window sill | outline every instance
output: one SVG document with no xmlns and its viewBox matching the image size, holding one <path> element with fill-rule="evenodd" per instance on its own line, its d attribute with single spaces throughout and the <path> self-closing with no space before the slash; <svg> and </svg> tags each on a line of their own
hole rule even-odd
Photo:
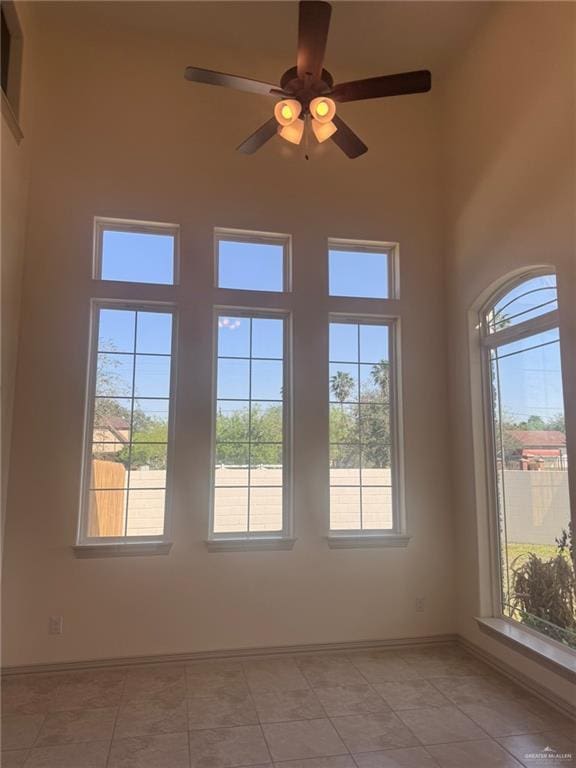
<svg viewBox="0 0 576 768">
<path fill-rule="evenodd" d="M 97 544 L 84 544 L 76 545 L 72 547 L 75 557 L 80 558 L 119 557 L 128 556 L 136 556 L 169 555 L 172 546 L 172 542 L 165 542 L 153 541 L 151 542 L 120 542 Z"/>
<path fill-rule="evenodd" d="M 251 538 L 241 537 L 235 538 L 209 539 L 205 541 L 207 550 L 217 552 L 223 551 L 266 550 L 291 550 L 296 540 L 292 538 L 270 537 L 255 537 Z"/>
<path fill-rule="evenodd" d="M 23 134 L 14 111 L 10 102 L 3 90 L 1 92 L 1 112 L 15 139 L 17 144 L 19 144 L 23 138 Z"/>
<path fill-rule="evenodd" d="M 406 547 L 411 539 L 411 536 L 393 533 L 385 534 L 344 534 L 332 533 L 327 537 L 328 545 L 331 549 L 344 548 L 369 548 L 392 547 Z"/>
<path fill-rule="evenodd" d="M 548 667 L 553 671 L 571 682 L 576 682 L 576 652 L 532 631 L 504 618 L 477 618 L 476 621 L 480 630 L 495 639 L 508 645 L 517 651 Z"/>
</svg>

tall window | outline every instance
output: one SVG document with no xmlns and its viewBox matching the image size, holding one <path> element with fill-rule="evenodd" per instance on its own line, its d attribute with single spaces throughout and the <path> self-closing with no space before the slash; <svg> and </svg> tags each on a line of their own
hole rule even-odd
<svg viewBox="0 0 576 768">
<path fill-rule="evenodd" d="M 217 317 L 218 336 L 213 527 L 213 534 L 250 534 L 272 532 L 281 533 L 284 527 L 285 492 L 289 486 L 284 483 L 285 458 L 289 451 L 286 438 L 289 432 L 284 428 L 288 389 L 284 361 L 286 321 L 283 317 L 249 314 L 230 315 L 219 313 Z"/>
<path fill-rule="evenodd" d="M 330 323 L 330 485 L 331 529 L 336 530 L 390 530 L 394 528 L 392 498 L 392 436 L 390 418 L 390 405 L 391 365 L 389 342 L 390 329 L 387 324 L 338 321 Z"/>
<path fill-rule="evenodd" d="M 173 358 L 175 327 L 173 308 L 165 303 L 145 301 L 141 301 L 95 300 L 92 307 L 92 325 L 79 537 L 79 544 L 151 541 L 162 541 L 166 536 L 172 445 L 171 417 L 173 393 Z M 175 257 L 174 236 L 169 234 L 170 248 L 156 239 L 165 237 L 165 225 L 128 228 L 128 222 L 122 234 L 128 238 L 120 242 L 107 235 L 119 233 L 114 221 L 109 231 L 103 221 L 96 223 L 96 263 L 102 267 L 98 275 L 109 279 L 149 282 L 153 273 L 160 283 L 172 281 Z M 97 293 L 107 293 L 101 283 Z"/>
<path fill-rule="evenodd" d="M 243 233 L 220 230 L 217 234 L 217 285 L 235 291 L 263 292 L 252 300 L 242 299 L 244 306 L 241 310 L 233 306 L 219 307 L 215 316 L 216 345 L 212 506 L 210 538 L 214 542 L 234 539 L 259 541 L 262 545 L 268 540 L 288 539 L 290 535 L 290 431 L 289 312 L 284 310 L 267 311 L 265 293 L 284 292 L 289 282 L 289 237 Z"/>
<path fill-rule="evenodd" d="M 482 341 L 485 351 L 487 397 L 490 405 L 492 445 L 491 462 L 497 518 L 502 610 L 504 616 L 524 624 L 556 640 L 576 648 L 576 622 L 574 584 L 574 548 L 571 544 L 570 506 L 567 469 L 568 465 L 557 305 L 556 278 L 554 274 L 535 274 L 508 286 L 492 300 L 482 316 Z"/>
<path fill-rule="evenodd" d="M 342 310 L 330 316 L 329 346 L 330 524 L 331 538 L 336 541 L 349 537 L 368 540 L 403 533 L 400 474 L 398 372 L 395 358 L 398 320 L 395 307 L 388 300 L 395 297 L 395 251 L 392 246 L 331 241 L 329 251 L 329 284 L 332 308 Z"/>
</svg>

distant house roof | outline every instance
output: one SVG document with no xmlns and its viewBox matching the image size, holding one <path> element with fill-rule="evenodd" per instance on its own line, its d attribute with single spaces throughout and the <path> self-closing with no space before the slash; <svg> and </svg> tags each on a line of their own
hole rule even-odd
<svg viewBox="0 0 576 768">
<path fill-rule="evenodd" d="M 98 419 L 98 427 L 105 428 L 110 428 L 114 430 L 119 430 L 121 431 L 130 429 L 130 425 L 123 417 L 111 415 L 112 416 L 105 416 Z"/>
<path fill-rule="evenodd" d="M 566 447 L 566 437 L 563 432 L 555 430 L 509 430 L 508 433 L 511 438 L 515 440 L 524 448 Z"/>
</svg>

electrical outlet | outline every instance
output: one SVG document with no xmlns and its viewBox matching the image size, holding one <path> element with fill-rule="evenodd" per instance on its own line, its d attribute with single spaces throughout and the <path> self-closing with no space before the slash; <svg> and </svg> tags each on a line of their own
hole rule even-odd
<svg viewBox="0 0 576 768">
<path fill-rule="evenodd" d="M 417 597 L 415 603 L 415 608 L 416 612 L 424 612 L 425 608 L 425 601 L 424 597 Z"/>
<path fill-rule="evenodd" d="M 49 619 L 48 629 L 48 633 L 52 635 L 61 635 L 63 632 L 63 616 L 50 616 Z"/>
</svg>

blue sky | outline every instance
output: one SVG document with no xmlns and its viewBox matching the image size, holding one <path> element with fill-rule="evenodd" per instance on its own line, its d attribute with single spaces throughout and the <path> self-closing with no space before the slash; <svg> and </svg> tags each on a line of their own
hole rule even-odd
<svg viewBox="0 0 576 768">
<path fill-rule="evenodd" d="M 562 387 L 558 343 L 500 360 L 500 380 L 503 410 L 511 419 L 522 420 L 533 414 L 548 418 L 563 411 Z M 141 234 L 129 232 L 105 231 L 103 235 L 102 274 L 103 279 L 170 284 L 174 281 L 174 238 L 170 235 Z M 219 286 L 240 289 L 279 291 L 283 289 L 283 245 L 220 241 L 219 260 Z M 170 354 L 171 316 L 165 313 L 139 312 L 136 345 L 136 396 L 154 398 L 169 396 L 170 358 L 147 356 Z M 357 324 L 331 323 L 329 360 L 331 376 L 339 369 L 357 378 L 359 360 L 362 381 L 368 381 L 372 365 L 389 357 L 387 327 L 361 324 L 359 340 Z M 332 250 L 328 253 L 330 295 L 376 298 L 388 296 L 388 258 L 386 254 Z M 280 399 L 282 383 L 282 321 L 278 319 L 254 319 L 252 326 L 252 356 L 277 358 L 273 361 L 252 361 L 252 398 Z M 531 279 L 511 290 L 494 308 L 510 314 L 522 313 L 515 323 L 556 307 L 552 304 L 541 310 L 534 307 L 554 298 L 556 281 L 554 274 Z M 105 309 L 100 316 L 99 349 L 117 352 L 134 352 L 135 312 Z M 229 317 L 219 321 L 219 356 L 248 357 L 250 320 L 243 317 Z M 248 362 L 240 360 L 219 360 L 218 398 L 245 398 L 249 390 Z M 132 387 L 132 357 L 109 353 L 107 357 L 120 384 L 118 395 L 129 395 Z M 552 330 L 539 339 L 520 342 L 500 349 L 500 355 L 557 338 Z"/>
<path fill-rule="evenodd" d="M 102 253 L 102 279 L 120 281 L 132 281 L 146 283 L 173 284 L 174 280 L 174 237 L 170 235 L 141 233 L 105 230 L 103 234 Z"/>
<path fill-rule="evenodd" d="M 556 416 L 564 411 L 559 338 L 557 328 L 505 345 L 498 347 L 501 406 L 504 417 L 513 421 L 523 421 L 533 414 L 545 420 Z M 510 290 L 493 306 L 499 318 L 505 318 L 509 327 L 557 309 L 556 290 L 556 275 L 551 274 L 529 278 Z"/>
<path fill-rule="evenodd" d="M 552 330 L 511 344 L 501 346 L 498 351 L 499 357 L 498 364 L 500 383 L 501 407 L 504 417 L 513 421 L 523 421 L 531 415 L 541 416 L 545 420 L 564 412 L 560 354 L 557 330 Z M 514 352 L 521 354 L 509 354 Z"/>
<path fill-rule="evenodd" d="M 154 312 L 139 312 L 117 309 L 100 309 L 99 334 L 98 333 L 99 371 L 105 371 L 105 376 L 98 375 L 96 395 L 116 395 L 118 404 L 129 411 L 133 381 L 135 394 L 138 399 L 135 407 L 158 419 L 167 420 L 168 412 L 167 401 L 157 398 L 168 398 L 170 386 L 172 316 L 168 313 Z"/>
</svg>

